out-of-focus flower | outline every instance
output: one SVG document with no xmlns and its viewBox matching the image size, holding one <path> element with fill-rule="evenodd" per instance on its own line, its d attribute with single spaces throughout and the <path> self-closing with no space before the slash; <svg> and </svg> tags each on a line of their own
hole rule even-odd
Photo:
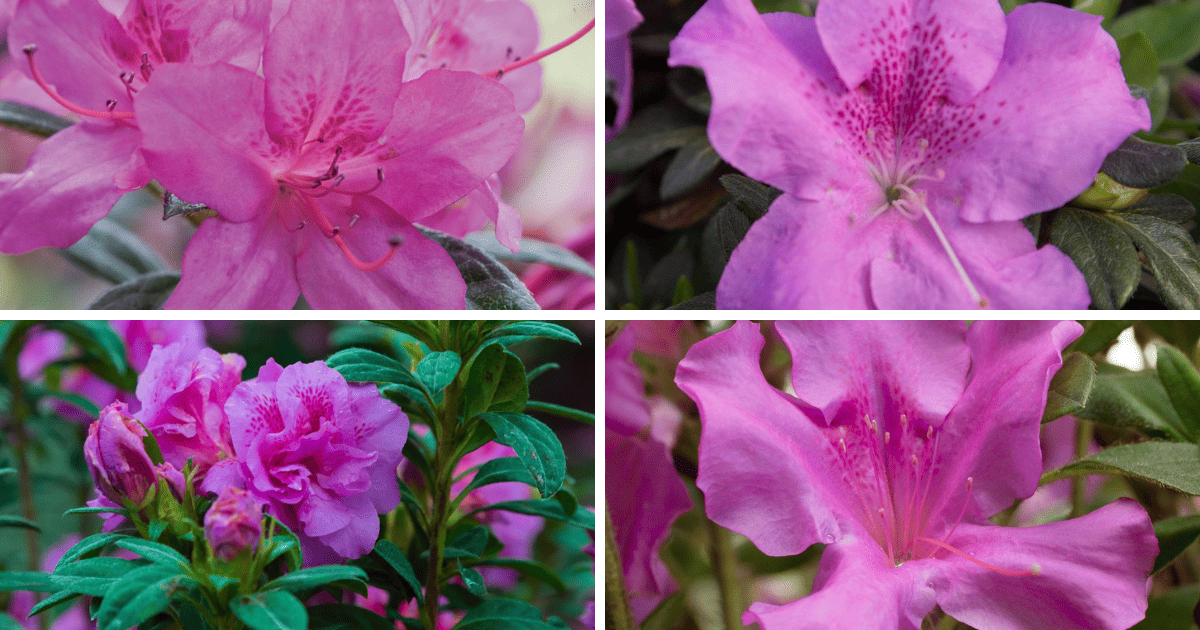
<svg viewBox="0 0 1200 630">
<path fill-rule="evenodd" d="M 143 439 L 148 433 L 137 420 L 129 416 L 126 403 L 114 402 L 102 411 L 99 419 L 90 425 L 84 447 L 85 461 L 99 492 L 110 501 L 121 506 L 125 500 L 138 504 L 142 503 L 151 487 L 155 485 L 160 477 L 167 479 L 172 491 L 180 499 L 184 493 L 184 480 L 179 471 L 169 464 L 154 465 L 146 451 Z"/>
<path fill-rule="evenodd" d="M 606 78 L 606 93 L 608 98 L 613 100 L 616 106 L 615 118 L 611 124 L 606 125 L 606 141 L 611 138 L 624 127 L 631 114 L 633 73 L 629 33 L 641 23 L 643 19 L 633 0 L 610 0 L 606 2 L 605 43 Z"/>
<path fill-rule="evenodd" d="M 383 616 L 387 616 L 388 597 L 387 592 L 382 589 L 372 586 L 368 586 L 368 596 L 355 595 L 355 604 Z M 464 616 L 463 612 L 443 609 L 439 612 L 436 624 L 436 630 L 450 630 Z M 411 619 L 419 619 L 420 611 L 416 599 L 400 603 L 396 609 L 400 615 Z M 405 630 L 406 626 L 400 621 L 395 621 L 395 630 Z M 443 597 L 440 602 L 443 606 L 449 602 Z"/>
<path fill-rule="evenodd" d="M 242 485 L 300 538 L 307 567 L 363 556 L 373 548 L 379 533 L 378 514 L 390 512 L 401 500 L 396 473 L 410 422 L 400 408 L 380 396 L 374 385 L 349 385 L 339 373 L 319 362 L 282 367 L 270 359 L 254 379 L 241 383 L 224 406 L 238 460 L 226 460 L 210 471 L 206 490 L 219 480 L 222 485 Z"/>
<path fill-rule="evenodd" d="M 743 534 L 767 555 L 793 555 L 817 543 L 826 544 L 811 595 L 783 606 L 755 603 L 742 619 L 768 630 L 803 628 L 855 628 L 865 630 L 916 630 L 935 606 L 972 627 L 1011 630 L 1124 630 L 1142 618 L 1147 606 L 1148 577 L 1158 546 L 1147 512 L 1133 500 L 1120 500 L 1078 519 L 1028 528 L 999 527 L 987 518 L 1034 492 L 1041 473 L 1039 429 L 1050 380 L 1061 364 L 1061 350 L 1083 330 L 1074 322 L 1013 321 L 941 322 L 816 322 L 777 322 L 776 329 L 792 354 L 792 396 L 772 387 L 761 373 L 760 354 L 765 343 L 755 324 L 741 323 L 693 346 L 677 371 L 678 385 L 697 402 L 702 420 L 698 486 L 705 494 L 707 515 L 716 523 Z"/>
<path fill-rule="evenodd" d="M 655 405 L 646 399 L 641 375 L 631 358 L 634 342 L 634 331 L 626 328 L 606 351 L 605 375 L 606 389 L 605 443 L 607 508 L 613 523 L 615 540 L 620 551 L 626 586 L 634 613 L 640 622 L 669 594 L 678 588 L 657 553 L 669 535 L 671 525 L 678 516 L 692 508 L 687 489 L 674 467 L 671 451 L 680 418 L 678 410 L 660 398 Z"/>
<path fill-rule="evenodd" d="M 261 504 L 248 492 L 240 488 L 225 487 L 204 517 L 205 536 L 216 557 L 225 561 L 233 560 L 242 550 L 249 549 L 252 554 L 256 550 L 262 535 L 262 524 L 263 516 Z"/>
<path fill-rule="evenodd" d="M 33 592 L 28 591 L 13 591 L 7 612 L 18 622 L 21 630 L 40 630 L 39 619 L 53 613 L 43 613 L 31 619 L 28 615 L 36 603 Z M 89 621 L 86 603 L 81 599 L 64 611 L 50 623 L 49 630 L 94 630 L 95 624 Z M 68 534 L 46 550 L 42 558 L 41 571 L 48 573 L 52 573 L 63 554 L 81 540 L 79 534 Z"/>
</svg>

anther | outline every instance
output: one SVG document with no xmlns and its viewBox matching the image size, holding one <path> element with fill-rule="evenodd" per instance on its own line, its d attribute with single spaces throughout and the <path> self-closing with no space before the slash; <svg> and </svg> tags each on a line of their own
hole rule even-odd
<svg viewBox="0 0 1200 630">
<path fill-rule="evenodd" d="M 284 229 L 290 233 L 294 233 L 299 231 L 305 227 L 307 223 L 306 221 L 301 221 L 299 225 L 295 228 L 288 228 L 285 224 Z"/>
<path fill-rule="evenodd" d="M 838 443 L 839 441 L 839 446 L 842 453 L 845 454 L 847 453 L 847 448 L 844 439 L 839 438 Z"/>
<path fill-rule="evenodd" d="M 68 110 L 83 116 L 106 119 L 134 119 L 134 112 L 106 111 L 100 111 L 87 109 L 74 104 L 60 96 L 57 92 L 52 89 L 40 74 L 34 61 L 34 54 L 37 50 L 36 44 L 27 44 L 22 50 L 26 54 L 32 77 L 37 84 L 56 102 Z"/>
<path fill-rule="evenodd" d="M 884 435 L 884 439 L 885 445 L 886 445 L 890 443 L 890 432 L 885 432 Z"/>
<path fill-rule="evenodd" d="M 340 226 L 334 226 L 331 231 L 331 236 L 335 236 L 339 235 L 341 230 Z"/>
<path fill-rule="evenodd" d="M 352 228 L 358 221 L 360 219 L 360 215 L 356 214 L 353 214 L 350 219 L 348 223 L 348 228 Z"/>
<path fill-rule="evenodd" d="M 142 52 L 142 63 L 140 69 L 142 76 L 143 80 L 148 81 L 150 77 L 151 73 L 153 69 L 149 62 L 148 53 Z"/>
<path fill-rule="evenodd" d="M 932 426 L 928 426 L 930 427 L 927 427 L 926 436 L 926 440 L 928 440 L 932 439 L 934 431 Z"/>
<path fill-rule="evenodd" d="M 117 104 L 117 101 L 109 98 L 106 102 L 106 108 L 108 112 L 113 112 Z"/>
</svg>

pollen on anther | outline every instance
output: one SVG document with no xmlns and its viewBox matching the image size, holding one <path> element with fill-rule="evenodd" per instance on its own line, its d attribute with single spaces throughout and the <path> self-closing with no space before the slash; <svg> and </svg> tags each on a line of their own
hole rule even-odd
<svg viewBox="0 0 1200 630">
<path fill-rule="evenodd" d="M 847 453 L 847 448 L 844 439 L 839 438 L 838 443 L 839 443 L 839 447 L 842 453 L 845 454 Z"/>
<path fill-rule="evenodd" d="M 1030 566 L 1030 572 L 1033 576 L 1037 576 L 1041 575 L 1042 571 L 1042 567 L 1037 563 L 1035 563 Z"/>
<path fill-rule="evenodd" d="M 402 245 L 404 241 L 402 237 L 398 235 L 393 235 L 388 240 L 388 244 L 394 247 L 398 247 Z"/>
</svg>

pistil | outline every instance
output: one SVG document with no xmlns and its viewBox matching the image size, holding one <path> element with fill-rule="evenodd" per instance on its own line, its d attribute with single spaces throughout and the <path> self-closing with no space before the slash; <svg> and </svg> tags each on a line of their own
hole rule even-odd
<svg viewBox="0 0 1200 630">
<path fill-rule="evenodd" d="M 34 61 L 34 54 L 37 50 L 36 44 L 29 44 L 22 49 L 27 57 L 32 77 L 37 84 L 57 103 L 72 112 L 87 117 L 105 119 L 127 120 L 135 118 L 134 112 L 112 111 L 115 106 L 115 101 L 109 101 L 112 105 L 109 111 L 91 110 L 74 104 L 59 95 L 42 77 Z M 123 80 L 129 90 L 131 85 Z"/>
</svg>

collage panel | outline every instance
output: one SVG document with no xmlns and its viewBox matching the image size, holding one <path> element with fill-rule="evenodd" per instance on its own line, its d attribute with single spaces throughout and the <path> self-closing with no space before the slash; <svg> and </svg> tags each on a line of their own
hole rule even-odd
<svg viewBox="0 0 1200 630">
<path fill-rule="evenodd" d="M 971 310 L 1200 309 L 1200 228 L 1195 218 L 1200 192 L 1200 7 L 1194 0 L 1055 1 L 998 0 L 606 0 L 605 261 L 607 308 L 709 310 L 924 309 Z"/>
<path fill-rule="evenodd" d="M 0 309 L 367 310 L 594 309 L 596 45 L 594 3 L 551 0 L 178 0 L 0 0 Z"/>
<path fill-rule="evenodd" d="M 594 383 L 595 335 L 593 322 L 505 321 L 67 321 L 0 322 L 0 590 L 0 628 L 67 630 L 231 630 L 524 628 L 581 630 L 594 627 L 595 428 Z"/>
<path fill-rule="evenodd" d="M 1191 628 L 1200 588 L 1195 540 L 1200 536 L 1200 372 L 1200 321 L 680 321 L 606 321 L 605 392 L 606 627 L 621 630 L 815 629 L 1162 630 Z"/>
</svg>

